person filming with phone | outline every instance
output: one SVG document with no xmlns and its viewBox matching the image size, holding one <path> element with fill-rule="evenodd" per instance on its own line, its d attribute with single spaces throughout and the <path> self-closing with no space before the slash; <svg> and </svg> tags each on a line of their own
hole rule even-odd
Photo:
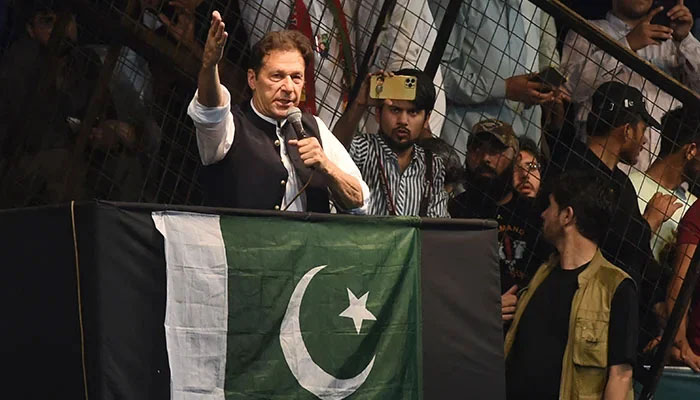
<svg viewBox="0 0 700 400">
<path fill-rule="evenodd" d="M 297 108 L 304 83 L 306 66 L 313 62 L 313 50 L 307 37 L 296 31 L 269 32 L 252 48 L 251 65 L 247 72 L 247 79 L 253 98 L 240 105 L 230 106 L 230 92 L 220 83 L 218 65 L 222 58 L 227 36 L 220 14 L 214 10 L 203 56 L 202 65 L 198 78 L 198 88 L 187 110 L 195 125 L 201 161 L 205 166 L 202 177 L 208 203 L 215 206 L 276 210 L 329 212 L 331 201 L 337 210 L 364 214 L 369 198 L 369 190 L 345 148 L 341 145 L 320 119 Z"/>
<path fill-rule="evenodd" d="M 444 188 L 445 170 L 443 159 L 418 145 L 422 131 L 429 126 L 429 122 L 436 98 L 436 91 L 431 78 L 421 70 L 403 69 L 392 73 L 379 72 L 366 77 L 357 96 L 350 104 L 334 128 L 334 134 L 347 148 L 370 188 L 371 193 L 368 215 L 401 215 L 439 218 L 448 217 L 447 208 L 448 195 Z M 377 107 L 376 117 L 379 127 L 379 133 L 367 133 L 356 135 L 361 118 L 369 106 Z"/>
<path fill-rule="evenodd" d="M 641 58 L 654 65 L 696 91 L 700 91 L 700 42 L 690 33 L 693 26 L 693 15 L 684 3 L 689 0 L 612 0 L 612 8 L 604 20 L 590 21 L 614 39 L 623 47 L 631 49 Z M 591 107 L 591 97 L 597 87 L 607 81 L 614 80 L 635 87 L 655 104 L 648 110 L 655 119 L 660 120 L 665 113 L 678 106 L 679 102 L 627 66 L 571 30 L 565 40 L 562 57 L 562 67 L 568 78 L 567 88 L 576 107 L 576 124 L 579 135 L 585 138 L 585 123 Z M 637 170 L 646 171 L 656 158 L 659 148 L 660 135 L 658 131 L 649 129 L 645 134 L 648 143 L 635 166 Z"/>
</svg>

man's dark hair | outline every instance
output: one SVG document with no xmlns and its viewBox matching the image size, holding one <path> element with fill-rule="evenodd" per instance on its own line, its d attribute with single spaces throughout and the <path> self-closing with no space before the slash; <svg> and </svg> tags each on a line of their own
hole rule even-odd
<svg viewBox="0 0 700 400">
<path fill-rule="evenodd" d="M 661 120 L 663 126 L 660 144 L 660 150 L 658 156 L 662 158 L 677 151 L 682 147 L 690 143 L 700 143 L 700 117 L 697 111 L 693 112 L 680 107 L 666 113 Z"/>
<path fill-rule="evenodd" d="M 425 72 L 415 69 L 406 68 L 394 72 L 395 75 L 400 75 L 413 76 L 417 78 L 416 97 L 414 101 L 415 106 L 418 111 L 425 110 L 426 114 L 432 111 L 436 100 L 436 91 L 432 80 Z"/>
<path fill-rule="evenodd" d="M 445 168 L 445 185 L 464 183 L 464 169 L 457 153 L 452 146 L 443 140 L 435 137 L 425 139 L 421 139 L 418 143 L 421 147 L 432 152 L 443 160 Z"/>
<path fill-rule="evenodd" d="M 543 162 L 542 155 L 536 143 L 531 139 L 525 136 L 522 136 L 518 138 L 519 144 L 519 151 L 524 151 L 531 154 L 536 161 L 541 164 Z"/>
<path fill-rule="evenodd" d="M 250 68 L 254 70 L 257 75 L 262 67 L 264 58 L 272 51 L 292 51 L 296 50 L 300 52 L 306 66 L 310 65 L 314 60 L 314 54 L 309 40 L 305 35 L 298 31 L 292 30 L 283 30 L 281 31 L 275 31 L 266 33 L 261 40 L 253 46 L 250 61 Z"/>
<path fill-rule="evenodd" d="M 574 212 L 576 226 L 581 235 L 598 244 L 603 240 L 608 228 L 607 222 L 612 219 L 617 198 L 617 194 L 603 178 L 595 172 L 589 171 L 575 171 L 562 174 L 554 180 L 550 191 L 560 210 L 571 206 Z"/>
</svg>

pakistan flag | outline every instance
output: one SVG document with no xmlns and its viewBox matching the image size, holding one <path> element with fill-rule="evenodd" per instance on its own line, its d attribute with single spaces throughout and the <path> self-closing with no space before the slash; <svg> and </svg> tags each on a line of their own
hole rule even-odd
<svg viewBox="0 0 700 400">
<path fill-rule="evenodd" d="M 425 339 L 422 312 L 430 312 L 422 300 L 422 270 L 425 259 L 419 219 L 335 217 L 313 221 L 295 218 L 248 216 L 225 216 L 166 211 L 153 213 L 153 219 L 165 242 L 167 289 L 165 323 L 166 343 L 171 380 L 171 399 L 217 399 L 411 399 L 434 398 L 424 392 L 424 359 L 427 353 L 439 376 L 430 380 L 438 394 L 440 375 L 453 383 L 469 378 L 449 375 L 479 361 L 467 360 L 479 354 L 456 354 L 442 343 L 448 331 L 453 349 L 468 348 L 459 336 L 472 328 L 450 330 L 464 323 L 449 324 L 449 319 L 460 320 L 458 315 L 440 319 L 445 327 L 431 325 L 433 339 Z M 457 310 L 462 303 L 457 296 L 450 294 L 434 304 Z M 497 344 L 501 330 L 497 323 L 493 325 Z M 498 360 L 500 348 L 491 355 Z M 433 342 L 424 349 L 424 339 Z M 497 305 L 493 302 L 495 322 Z"/>
</svg>

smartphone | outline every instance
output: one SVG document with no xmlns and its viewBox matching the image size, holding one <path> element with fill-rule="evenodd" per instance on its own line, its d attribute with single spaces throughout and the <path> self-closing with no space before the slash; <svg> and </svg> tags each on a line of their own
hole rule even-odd
<svg viewBox="0 0 700 400">
<path fill-rule="evenodd" d="M 678 0 L 654 0 L 652 6 L 649 10 L 653 10 L 663 5 L 664 9 L 654 16 L 650 22 L 652 24 L 665 26 L 670 27 L 671 23 L 671 19 L 666 15 L 670 10 L 678 4 Z"/>
<path fill-rule="evenodd" d="M 545 88 L 541 91 L 544 93 L 548 93 L 554 88 L 562 86 L 567 80 L 566 76 L 556 68 L 552 66 L 549 66 L 544 69 L 534 76 L 531 80 L 536 82 L 545 83 Z"/>
<path fill-rule="evenodd" d="M 372 75 L 370 83 L 370 98 L 375 99 L 409 100 L 410 101 L 415 100 L 416 95 L 417 79 L 415 76 L 398 75 L 390 77 L 384 77 L 380 75 Z"/>
</svg>

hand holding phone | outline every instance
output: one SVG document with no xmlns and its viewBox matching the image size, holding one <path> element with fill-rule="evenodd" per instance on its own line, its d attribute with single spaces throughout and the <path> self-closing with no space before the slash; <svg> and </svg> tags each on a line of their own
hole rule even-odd
<svg viewBox="0 0 700 400">
<path fill-rule="evenodd" d="M 663 17 L 668 18 L 667 14 L 669 10 L 663 6 L 658 6 L 650 11 L 626 36 L 627 41 L 631 49 L 635 52 L 650 45 L 657 45 L 672 37 L 675 31 L 671 27 L 653 23 L 655 21 L 664 24 Z M 675 4 L 675 0 L 656 0 L 666 2 L 670 1 Z M 673 22 L 668 22 L 669 26 Z M 655 2 L 654 5 L 659 4 Z"/>
<path fill-rule="evenodd" d="M 650 9 L 650 10 L 654 10 L 659 7 L 663 7 L 663 10 L 652 17 L 650 24 L 671 27 L 671 20 L 667 13 L 674 7 L 678 4 L 676 0 L 654 0 Z M 667 39 L 660 39 L 664 41 Z"/>
<path fill-rule="evenodd" d="M 549 66 L 544 69 L 534 76 L 529 80 L 543 84 L 542 89 L 539 91 L 543 93 L 550 93 L 553 89 L 561 87 L 567 80 L 566 76 L 556 68 L 552 66 Z"/>
<path fill-rule="evenodd" d="M 417 83 L 417 77 L 413 76 L 399 75 L 391 76 L 373 75 L 371 78 L 369 93 L 369 98 L 374 99 L 410 100 L 411 101 L 415 100 Z"/>
</svg>

